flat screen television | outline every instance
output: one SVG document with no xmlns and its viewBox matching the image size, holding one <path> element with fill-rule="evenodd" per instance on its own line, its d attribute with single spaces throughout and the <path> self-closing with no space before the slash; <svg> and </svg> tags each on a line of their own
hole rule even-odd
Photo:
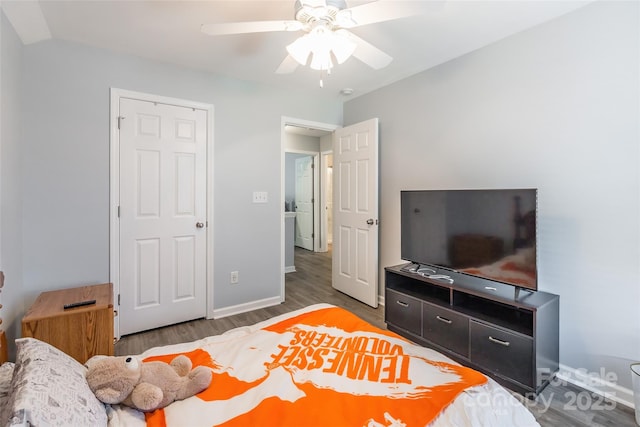
<svg viewBox="0 0 640 427">
<path fill-rule="evenodd" d="M 501 189 L 497 190 L 425 190 L 401 192 L 401 258 L 415 264 L 414 271 L 420 270 L 435 274 L 453 272 L 512 285 L 518 288 L 537 290 L 536 235 L 537 189 Z"/>
</svg>

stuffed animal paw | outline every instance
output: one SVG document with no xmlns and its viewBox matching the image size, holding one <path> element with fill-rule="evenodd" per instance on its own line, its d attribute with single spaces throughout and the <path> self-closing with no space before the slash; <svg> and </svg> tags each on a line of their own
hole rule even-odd
<svg viewBox="0 0 640 427">
<path fill-rule="evenodd" d="M 109 404 L 123 404 L 145 412 L 149 412 L 166 406 L 176 400 L 181 400 L 194 395 L 206 389 L 210 384 L 212 376 L 211 370 L 203 365 L 192 369 L 191 359 L 183 355 L 178 355 L 169 364 L 159 361 L 143 362 L 134 356 L 115 357 L 107 356 L 94 356 L 85 363 L 88 369 L 86 376 L 89 387 L 100 401 Z"/>
</svg>

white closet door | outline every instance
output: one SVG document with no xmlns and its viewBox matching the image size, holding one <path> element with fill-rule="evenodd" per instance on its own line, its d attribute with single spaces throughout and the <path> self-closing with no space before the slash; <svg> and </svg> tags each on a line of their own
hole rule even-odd
<svg viewBox="0 0 640 427">
<path fill-rule="evenodd" d="M 127 334 L 203 317 L 206 313 L 206 177 L 207 111 L 145 101 L 122 98 L 120 104 L 121 125 L 119 138 L 120 152 L 120 334 Z"/>
</svg>

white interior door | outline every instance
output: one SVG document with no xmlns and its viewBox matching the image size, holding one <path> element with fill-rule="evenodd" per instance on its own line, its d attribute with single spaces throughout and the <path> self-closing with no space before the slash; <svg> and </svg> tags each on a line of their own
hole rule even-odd
<svg viewBox="0 0 640 427">
<path fill-rule="evenodd" d="M 364 122 L 336 130 L 333 139 L 333 163 L 334 197 L 332 279 L 332 287 L 374 307 L 378 306 L 378 119 L 372 119 Z"/>
<path fill-rule="evenodd" d="M 313 158 L 311 155 L 295 159 L 295 196 L 296 228 L 295 245 L 311 251 L 314 251 L 314 215 L 313 180 Z"/>
<path fill-rule="evenodd" d="M 120 193 L 119 209 L 120 243 L 119 257 L 120 267 L 120 334 L 127 334 L 206 316 L 206 265 L 207 243 L 206 237 L 207 111 L 121 97 L 120 102 Z"/>
</svg>

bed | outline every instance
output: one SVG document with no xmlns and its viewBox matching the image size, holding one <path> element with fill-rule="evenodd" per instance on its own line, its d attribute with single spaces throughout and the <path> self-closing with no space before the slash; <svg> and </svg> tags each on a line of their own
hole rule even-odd
<svg viewBox="0 0 640 427">
<path fill-rule="evenodd" d="M 376 427 L 389 426 L 539 426 L 524 404 L 511 393 L 480 373 L 460 365 L 437 352 L 414 344 L 389 331 L 377 328 L 344 309 L 326 304 L 317 304 L 249 326 L 234 329 L 222 334 L 187 343 L 152 348 L 139 355 L 144 360 L 169 360 L 178 354 L 186 354 L 195 365 L 209 366 L 214 374 L 210 387 L 196 396 L 175 402 L 163 409 L 145 414 L 124 406 L 101 404 L 90 391 L 84 377 L 86 368 L 54 347 L 32 338 L 17 339 L 16 363 L 4 363 L 0 368 L 0 422 L 5 425 L 107 425 L 111 427 L 162 426 L 356 426 Z"/>
</svg>

